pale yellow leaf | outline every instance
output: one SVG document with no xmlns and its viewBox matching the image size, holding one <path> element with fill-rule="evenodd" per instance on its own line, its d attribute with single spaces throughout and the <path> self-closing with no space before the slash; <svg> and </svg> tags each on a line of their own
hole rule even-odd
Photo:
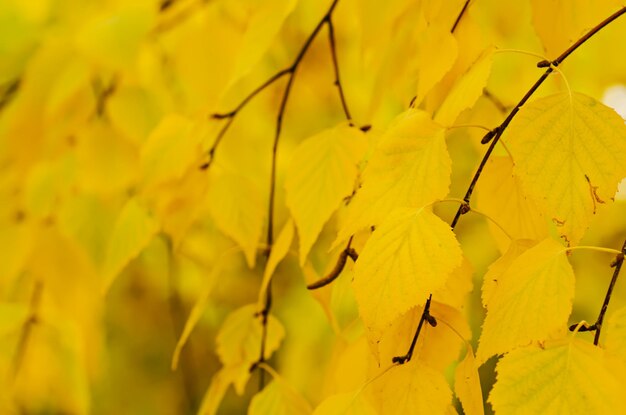
<svg viewBox="0 0 626 415">
<path fill-rule="evenodd" d="M 242 10 L 249 9 L 249 15 L 241 18 L 245 21 L 246 30 L 243 36 L 241 45 L 238 49 L 239 55 L 235 69 L 235 77 L 246 75 L 262 57 L 268 50 L 280 30 L 283 23 L 297 4 L 297 0 L 270 0 L 261 2 L 245 0 L 236 0 L 224 3 L 230 10 L 226 13 L 233 14 L 241 14 Z M 235 11 L 231 10 L 234 8 L 238 9 Z"/>
<path fill-rule="evenodd" d="M 454 386 L 455 392 L 462 404 L 465 415 L 484 415 L 483 399 L 478 370 L 478 366 L 475 360 L 473 352 L 470 346 L 468 345 L 466 356 L 458 365 L 455 372 L 455 384 Z"/>
<path fill-rule="evenodd" d="M 413 359 L 407 363 L 394 367 L 373 383 L 371 387 L 371 395 L 376 404 L 379 413 L 387 415 L 422 414 L 441 414 L 445 413 L 452 400 L 452 392 L 445 378 L 442 373 L 428 366 L 419 359 Z"/>
<path fill-rule="evenodd" d="M 569 244 L 574 245 L 579 242 L 597 209 L 614 197 L 619 182 L 626 174 L 626 127 L 623 120 L 612 110 L 594 99 L 579 93 L 561 93 L 534 101 L 522 107 L 504 135 L 515 160 L 515 173 L 521 180 L 526 194 L 535 199 L 547 217 L 555 222 L 561 235 Z"/>
<path fill-rule="evenodd" d="M 434 120 L 439 123 L 446 126 L 452 125 L 460 113 L 464 110 L 473 106 L 477 99 L 481 96 L 490 74 L 494 48 L 490 47 L 485 50 L 469 68 L 456 82 L 436 113 Z"/>
<path fill-rule="evenodd" d="M 180 179 L 192 164 L 203 156 L 199 141 L 192 133 L 192 122 L 187 118 L 174 114 L 170 114 L 163 119 L 152 132 L 142 147 L 140 155 L 140 163 L 146 187 L 156 186 L 172 180 Z"/>
<path fill-rule="evenodd" d="M 105 260 L 104 261 L 104 275 L 103 292 L 107 292 L 115 278 L 129 262 L 141 253 L 159 229 L 159 225 L 145 208 L 134 198 L 130 198 L 121 211 L 116 221 L 111 235 L 107 244 Z"/>
<path fill-rule="evenodd" d="M 544 46 L 548 59 L 554 59 L 588 31 L 611 14 L 619 9 L 621 5 L 619 0 L 590 1 L 586 0 L 531 0 L 532 10 L 532 20 L 536 31 Z"/>
<path fill-rule="evenodd" d="M 356 263 L 354 270 L 355 275 L 353 283 L 356 298 L 361 316 L 367 328 L 375 334 L 381 332 L 397 317 L 412 307 L 424 304 L 429 294 L 443 287 L 452 271 L 460 265 L 462 260 L 462 253 L 456 238 L 448 225 L 425 208 L 419 209 L 400 208 L 393 211 L 384 223 L 373 233 Z"/>
<path fill-rule="evenodd" d="M 532 198 L 528 198 L 524 192 L 519 178 L 513 172 L 514 165 L 510 157 L 497 157 L 491 156 L 486 165 L 476 188 L 477 204 L 478 210 L 492 218 L 497 223 L 504 228 L 513 239 L 522 239 L 541 240 L 548 236 L 548 223 Z M 506 248 L 511 240 L 495 225 L 489 220 L 489 226 L 500 247 Z"/>
<path fill-rule="evenodd" d="M 111 13 L 104 13 L 87 22 L 76 34 L 76 43 L 82 53 L 92 58 L 98 64 L 103 65 L 108 69 L 117 70 L 132 66 L 142 41 L 150 29 L 156 15 L 156 10 L 149 2 L 135 1 L 131 2 L 123 2 L 124 7 Z"/>
<path fill-rule="evenodd" d="M 450 70 L 457 56 L 457 43 L 455 38 L 450 32 L 449 27 L 445 27 L 440 24 L 432 23 L 427 29 L 422 32 L 418 41 L 420 64 L 417 85 L 417 96 L 414 104 L 419 105 L 423 99 L 436 83 L 441 80 L 448 70 Z"/>
<path fill-rule="evenodd" d="M 276 269 L 279 264 L 285 257 L 288 253 L 293 239 L 294 231 L 294 227 L 293 222 L 290 217 L 278 236 L 273 246 L 265 268 L 259 294 L 258 307 L 261 309 L 266 296 L 267 288 Z"/>
<path fill-rule="evenodd" d="M 466 341 L 471 340 L 471 332 L 468 324 L 462 313 L 457 309 L 448 305 L 432 301 L 430 310 L 430 314 L 436 319 L 437 325 L 433 328 L 428 322 L 424 321 L 413 355 L 413 359 L 418 359 L 429 366 L 442 371 L 458 358 L 461 349 Z M 393 357 L 406 355 L 421 318 L 423 310 L 423 306 L 413 308 L 395 320 L 380 338 L 369 336 L 370 345 L 381 365 L 391 364 Z"/>
<path fill-rule="evenodd" d="M 623 396 L 623 387 L 611 373 L 608 367 L 603 350 L 569 335 L 568 338 L 549 342 L 542 347 L 535 345 L 516 350 L 503 357 L 497 365 L 497 380 L 490 394 L 489 399 L 496 413 L 513 414 L 544 414 L 548 415 L 575 414 L 617 414 L 626 412 Z"/>
<path fill-rule="evenodd" d="M 574 293 L 575 277 L 563 246 L 551 239 L 547 239 L 528 249 L 512 261 L 508 268 L 500 276 L 487 305 L 487 313 L 483 326 L 477 353 L 478 361 L 482 363 L 495 354 L 504 353 L 534 341 L 544 341 L 557 330 L 565 326 L 571 310 Z"/>
<path fill-rule="evenodd" d="M 239 371 L 230 367 L 222 367 L 212 378 L 208 388 L 204 396 L 197 414 L 200 415 L 215 415 L 230 385 L 235 382 L 236 379 L 239 374 Z"/>
<path fill-rule="evenodd" d="M 286 203 L 291 212 L 298 230 L 300 245 L 300 264 L 304 264 L 308 254 L 327 220 L 340 205 L 342 200 L 351 194 L 358 173 L 357 164 L 361 158 L 366 147 L 365 136 L 356 128 L 343 124 L 337 127 L 323 131 L 303 141 L 294 152 L 285 178 Z"/>
<path fill-rule="evenodd" d="M 254 396 L 251 401 L 248 410 L 248 415 L 265 415 L 269 414 L 276 415 L 308 415 L 312 414 L 312 410 L 308 402 L 289 384 L 279 376 L 275 372 L 271 371 L 274 380 L 261 391 Z"/>
<path fill-rule="evenodd" d="M 240 246 L 244 253 L 247 263 L 252 269 L 256 261 L 256 254 L 263 227 L 263 223 L 266 212 L 266 205 L 260 191 L 254 183 L 244 176 L 227 173 L 221 174 L 212 169 L 211 174 L 211 182 L 208 190 L 207 201 L 210 214 L 219 230 L 231 238 Z"/>
<path fill-rule="evenodd" d="M 365 399 L 360 391 L 337 394 L 328 397 L 317 406 L 312 415 L 377 415 L 378 413 L 369 402 Z"/>
<path fill-rule="evenodd" d="M 363 175 L 363 184 L 349 205 L 346 222 L 341 229 L 333 246 L 337 246 L 362 228 L 380 224 L 394 207 L 413 207 L 417 208 L 446 196 L 449 189 L 451 169 L 451 161 L 446 146 L 443 128 L 432 121 L 426 112 L 411 108 L 397 117 L 381 139 Z"/>
<path fill-rule="evenodd" d="M 250 376 L 249 368 L 260 358 L 262 331 L 262 321 L 256 304 L 249 304 L 238 309 L 229 314 L 221 327 L 216 339 L 216 350 L 221 362 L 226 367 L 237 367 L 241 369 L 235 383 L 236 390 L 241 394 Z M 268 315 L 267 334 L 265 346 L 265 356 L 267 360 L 279 346 L 285 334 L 282 324 L 273 316 Z"/>
<path fill-rule="evenodd" d="M 508 250 L 499 258 L 490 265 L 483 279 L 482 292 L 481 296 L 483 307 L 488 308 L 491 300 L 495 292 L 501 277 L 510 267 L 514 260 L 527 250 L 537 244 L 537 241 L 527 240 L 515 240 L 510 243 Z"/>
</svg>

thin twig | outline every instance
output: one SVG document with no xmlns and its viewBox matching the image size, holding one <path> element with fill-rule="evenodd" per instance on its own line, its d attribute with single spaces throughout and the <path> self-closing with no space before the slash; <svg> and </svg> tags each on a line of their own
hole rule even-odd
<svg viewBox="0 0 626 415">
<path fill-rule="evenodd" d="M 282 129 L 284 115 L 297 70 L 305 55 L 314 40 L 320 31 L 324 24 L 329 24 L 330 29 L 330 18 L 339 0 L 334 0 L 329 8 L 306 40 L 290 67 L 280 72 L 258 88 L 230 113 L 218 115 L 224 118 L 229 117 L 231 121 L 239 110 L 255 95 L 267 86 L 284 75 L 288 75 L 288 80 L 282 98 L 277 117 L 276 128 L 273 142 L 270 181 L 269 203 L 268 210 L 268 227 L 266 240 L 267 248 L 267 258 L 269 258 L 273 244 L 274 238 L 274 211 L 276 180 L 276 169 L 279 141 Z M 272 303 L 272 299 L 271 280 L 268 285 L 265 303 L 263 308 L 259 313 L 262 319 L 262 333 L 261 348 L 259 360 L 255 366 L 257 366 L 265 361 L 265 347 L 267 336 L 267 322 Z M 264 387 L 264 372 L 260 372 L 260 388 Z M 211 148 L 211 157 L 215 149 Z"/>
<path fill-rule="evenodd" d="M 401 356 L 397 356 L 393 357 L 392 362 L 395 363 L 403 364 L 411 360 L 412 355 L 414 351 L 418 338 L 422 328 L 424 321 L 428 320 L 430 323 L 430 316 L 429 312 L 432 298 L 432 294 L 430 294 L 427 300 L 423 311 L 416 331 L 413 338 L 410 346 L 406 355 Z"/>
<path fill-rule="evenodd" d="M 482 160 L 467 190 L 463 199 L 466 203 L 460 205 L 451 224 L 451 229 L 454 230 L 458 222 L 461 215 L 469 211 L 466 206 L 468 206 L 476 184 L 492 152 L 503 133 L 520 109 L 536 91 L 553 71 L 559 65 L 574 51 L 600 30 L 626 12 L 626 5 L 598 24 L 555 59 L 546 70 L 522 98 L 505 119 L 498 127 L 494 128 L 493 139 Z M 410 360 L 423 322 L 426 316 L 423 314 L 419 324 L 409 351 L 406 355 L 393 358 L 393 362 L 404 363 Z M 427 304 L 429 304 L 432 294 L 430 294 Z M 610 286 L 608 291 L 612 291 L 612 286 Z M 606 293 L 609 298 L 611 293 Z M 616 279 L 617 272 L 613 277 Z"/>
<path fill-rule="evenodd" d="M 454 33 L 463 16 L 468 8 L 469 5 L 471 0 L 466 0 L 462 9 L 456 19 L 451 29 L 451 33 Z"/>
<path fill-rule="evenodd" d="M 543 83 L 554 70 L 554 67 L 558 66 L 574 51 L 600 30 L 626 12 L 626 6 L 622 8 L 598 24 L 555 59 L 552 63 L 522 98 L 500 125 L 494 129 L 496 132 L 491 143 L 484 156 L 465 194 L 464 199 L 469 203 L 476 184 L 492 152 L 503 133 L 520 109 Z M 462 213 L 459 207 L 450 226 L 454 229 Z"/>
<path fill-rule="evenodd" d="M 595 324 L 596 328 L 596 331 L 594 339 L 594 345 L 598 345 L 602 326 L 607 309 L 618 277 L 622 266 L 624 261 L 624 257 L 626 254 L 626 239 L 622 246 L 621 254 L 617 255 L 615 262 L 611 265 L 614 265 L 614 271 L 606 294 L 597 320 Z"/>
<path fill-rule="evenodd" d="M 329 41 L 332 58 L 335 77 L 335 85 L 337 86 L 343 110 L 347 120 L 350 121 L 352 120 L 347 104 L 344 91 L 340 79 L 338 60 L 337 56 L 336 47 L 336 43 L 334 31 L 334 27 L 332 21 L 332 16 L 328 15 L 326 20 L 327 28 L 328 26 Z"/>
</svg>

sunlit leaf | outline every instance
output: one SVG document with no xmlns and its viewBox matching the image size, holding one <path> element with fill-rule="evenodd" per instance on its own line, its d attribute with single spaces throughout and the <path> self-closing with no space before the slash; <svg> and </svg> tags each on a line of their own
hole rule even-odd
<svg viewBox="0 0 626 415">
<path fill-rule="evenodd" d="M 615 194 L 619 182 L 626 174 L 626 127 L 623 120 L 615 112 L 594 99 L 579 93 L 560 93 L 525 104 L 504 135 L 515 160 L 515 171 L 524 186 L 525 192 L 537 202 L 546 216 L 555 223 L 562 237 L 570 244 L 574 245 L 578 243 L 586 230 L 593 215 L 606 203 L 610 203 Z"/>
<path fill-rule="evenodd" d="M 529 413 L 558 414 L 617 413 L 624 412 L 623 387 L 609 371 L 603 350 L 576 338 L 568 338 L 547 343 L 542 346 L 533 345 L 511 352 L 500 360 L 497 366 L 497 381 L 489 397 L 495 411 L 510 414 L 525 414 Z"/>
</svg>

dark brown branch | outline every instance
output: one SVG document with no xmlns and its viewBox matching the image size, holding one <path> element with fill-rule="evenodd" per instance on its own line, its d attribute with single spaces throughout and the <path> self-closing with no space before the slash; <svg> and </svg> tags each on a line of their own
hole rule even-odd
<svg viewBox="0 0 626 415">
<path fill-rule="evenodd" d="M 495 130 L 497 130 L 493 136 L 493 140 L 485 154 L 463 198 L 468 204 L 473 193 L 476 184 L 495 146 L 508 126 L 520 109 L 543 83 L 554 70 L 554 68 L 562 63 L 567 57 L 596 33 L 617 18 L 626 12 L 626 7 L 623 7 L 597 25 L 572 45 L 559 56 L 552 63 L 522 98 L 505 119 Z M 461 208 L 459 208 L 456 213 L 451 226 L 454 229 L 462 213 Z"/>
<path fill-rule="evenodd" d="M 553 71 L 555 67 L 562 63 L 568 56 L 596 33 L 611 22 L 626 12 L 626 6 L 622 8 L 598 24 L 565 51 L 556 59 L 552 63 L 522 98 L 505 119 L 498 127 L 494 128 L 493 139 L 472 179 L 463 199 L 465 204 L 460 205 L 451 224 L 452 231 L 454 230 L 462 214 L 466 213 L 473 192 L 476 184 L 490 156 L 503 133 L 520 109 L 536 91 Z M 403 356 L 394 357 L 393 362 L 402 364 L 410 360 L 424 320 L 427 316 L 423 314 L 414 337 L 413 341 L 407 354 Z M 431 293 L 426 305 L 430 306 Z M 612 292 L 612 285 L 608 288 Z M 610 293 L 606 294 L 610 297 Z"/>
<path fill-rule="evenodd" d="M 358 258 L 358 254 L 351 246 L 352 241 L 354 236 L 351 236 L 349 240 L 345 249 L 341 252 L 339 256 L 336 264 L 334 268 L 324 277 L 308 285 L 307 288 L 310 290 L 318 289 L 323 287 L 331 283 L 340 275 L 344 268 L 349 256 L 355 262 Z"/>
<path fill-rule="evenodd" d="M 613 268 L 615 268 L 610 282 L 600 311 L 597 319 L 595 323 L 591 325 L 583 324 L 579 329 L 580 332 L 595 331 L 594 341 L 594 345 L 598 345 L 605 315 L 609 305 L 614 288 L 626 255 L 626 239 L 622 246 L 621 253 L 617 255 L 610 265 Z M 574 324 L 569 327 L 569 331 L 574 331 L 578 328 L 579 324 Z"/>
<path fill-rule="evenodd" d="M 393 357 L 392 362 L 395 363 L 403 364 L 410 361 L 420 333 L 423 325 L 424 321 L 428 321 L 431 325 L 436 326 L 436 320 L 432 319 L 429 312 L 432 298 L 432 294 L 430 294 L 427 300 L 415 333 L 410 346 L 406 355 Z M 435 323 L 433 325 L 433 320 Z"/>
<path fill-rule="evenodd" d="M 297 70 L 305 55 L 314 40 L 317 36 L 324 24 L 328 24 L 332 14 L 339 0 L 334 0 L 329 8 L 306 40 L 290 67 L 280 72 L 265 83 L 268 85 L 284 75 L 288 75 L 288 80 L 282 98 L 277 117 L 276 128 L 273 142 L 270 181 L 270 186 L 268 212 L 268 227 L 266 240 L 267 250 L 267 258 L 269 258 L 273 246 L 274 238 L 274 211 L 276 179 L 276 166 L 278 151 L 278 146 L 282 128 L 284 115 Z M 271 280 L 268 285 L 266 298 L 263 309 L 259 313 L 262 318 L 262 337 L 260 357 L 258 363 L 265 362 L 265 347 L 267 336 L 267 322 L 272 303 L 271 284 Z M 231 121 L 236 114 L 254 95 L 262 90 L 266 86 L 257 87 L 256 93 L 245 99 L 232 113 L 225 114 Z M 264 387 L 264 370 L 260 371 L 260 387 Z M 211 148 L 211 155 L 212 157 L 215 148 Z"/>
<path fill-rule="evenodd" d="M 0 111 L 7 105 L 8 105 L 15 96 L 19 89 L 21 82 L 20 78 L 10 82 L 0 88 Z"/>
<path fill-rule="evenodd" d="M 38 312 L 41 300 L 43 289 L 43 284 L 40 280 L 36 280 L 30 300 L 29 310 L 29 314 L 23 325 L 14 356 L 13 357 L 11 374 L 14 380 L 16 378 L 23 363 L 24 358 L 33 327 L 39 322 Z"/>
<path fill-rule="evenodd" d="M 334 31 L 334 27 L 332 21 L 332 16 L 328 15 L 326 20 L 327 28 L 328 26 L 329 41 L 332 58 L 333 65 L 335 77 L 335 85 L 337 86 L 341 102 L 342 107 L 347 120 L 350 121 L 352 120 L 347 104 L 344 91 L 342 85 L 340 78 L 339 68 L 337 55 L 336 48 L 336 43 Z"/>
<path fill-rule="evenodd" d="M 466 0 L 462 9 L 456 19 L 451 29 L 451 33 L 454 33 L 463 16 L 468 8 L 469 5 L 471 0 Z"/>
</svg>

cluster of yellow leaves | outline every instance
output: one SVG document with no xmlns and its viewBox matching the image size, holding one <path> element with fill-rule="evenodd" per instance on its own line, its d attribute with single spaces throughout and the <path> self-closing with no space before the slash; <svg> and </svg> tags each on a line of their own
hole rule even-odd
<svg viewBox="0 0 626 415">
<path fill-rule="evenodd" d="M 570 255 L 610 210 L 619 182 L 626 177 L 626 129 L 623 119 L 599 101 L 599 91 L 624 78 L 593 54 L 617 55 L 610 45 L 589 44 L 596 62 L 559 65 L 569 82 L 550 77 L 544 90 L 520 108 L 483 169 L 470 209 L 489 218 L 489 233 L 469 212 L 453 230 L 445 204 L 457 207 L 479 160 L 470 142 L 480 142 L 473 128 L 495 128 L 526 90 L 515 80 L 535 77 L 533 61 L 515 67 L 497 49 L 524 48 L 555 58 L 594 25 L 619 8 L 619 2 L 518 2 L 519 20 L 498 1 L 426 0 L 253 1 L 156 0 L 87 2 L 71 0 L 9 0 L 0 4 L 0 273 L 0 413 L 119 413 L 127 395 L 116 398 L 121 388 L 141 397 L 134 375 L 153 387 L 151 367 L 138 376 L 139 349 L 167 349 L 155 359 L 169 369 L 165 378 L 184 377 L 185 389 L 165 386 L 159 413 L 238 411 L 245 405 L 249 414 L 338 414 L 485 413 L 478 368 L 498 354 L 496 385 L 484 395 L 497 413 L 600 413 L 625 411 L 620 393 L 626 383 L 626 310 L 623 305 L 607 317 L 600 346 L 591 345 L 580 333 L 566 333 L 575 305 L 578 270 Z M 281 80 L 265 89 L 244 107 L 228 113 L 277 70 L 288 67 L 317 23 L 329 29 L 332 20 L 339 65 L 333 68 L 328 43 L 317 35 L 295 73 L 279 144 L 277 165 L 270 166 L 274 132 Z M 341 121 L 333 69 L 339 70 L 353 120 Z M 331 273 L 337 280 L 312 294 L 303 286 Z M 421 327 L 411 360 L 401 365 L 391 361 L 406 354 L 417 327 Z M 189 365 L 201 345 L 197 376 L 207 391 L 201 396 Z M 165 309 L 168 317 L 154 317 L 152 332 L 141 329 L 150 314 Z M 261 391 L 250 380 L 261 371 L 271 380 Z M 474 288 L 482 280 L 483 321 Z M 175 338 L 167 339 L 162 326 L 174 321 Z M 151 398 L 137 398 L 137 411 L 148 410 Z M 271 292 L 272 309 L 264 325 L 262 312 Z M 270 171 L 277 171 L 275 194 L 269 194 Z M 621 27 L 606 35 L 619 39 L 626 25 Z M 570 90 L 591 84 L 588 95 Z M 616 239 L 625 238 L 624 229 L 615 226 Z M 191 409 L 180 409 L 186 394 Z M 318 21 L 333 6 L 332 17 Z M 133 381 L 119 382 L 131 372 Z M 580 81 L 594 72 L 594 81 Z"/>
</svg>

